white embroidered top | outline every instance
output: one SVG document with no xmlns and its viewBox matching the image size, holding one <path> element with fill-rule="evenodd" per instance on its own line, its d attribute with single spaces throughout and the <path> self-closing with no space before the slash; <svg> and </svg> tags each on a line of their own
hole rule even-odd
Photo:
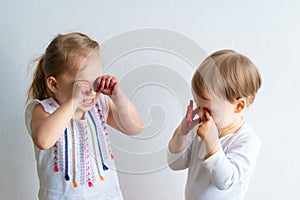
<svg viewBox="0 0 300 200">
<path fill-rule="evenodd" d="M 109 98 L 101 94 L 99 99 L 91 110 L 86 113 L 85 119 L 81 120 L 72 119 L 61 137 L 54 146 L 46 150 L 41 150 L 34 146 L 40 187 L 38 196 L 40 200 L 72 199 L 90 199 L 97 200 L 110 199 L 119 200 L 123 199 L 120 189 L 113 159 L 113 156 L 107 131 L 106 122 L 109 108 L 108 105 Z M 31 134 L 31 130 L 30 126 L 32 117 L 32 111 L 37 104 L 41 104 L 46 112 L 50 114 L 54 112 L 60 105 L 52 98 L 41 101 L 35 100 L 28 103 L 25 113 L 25 122 L 29 133 Z"/>
</svg>

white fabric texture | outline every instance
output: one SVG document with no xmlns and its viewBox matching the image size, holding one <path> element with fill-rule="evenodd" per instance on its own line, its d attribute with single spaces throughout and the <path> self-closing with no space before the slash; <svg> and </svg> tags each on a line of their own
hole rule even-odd
<svg viewBox="0 0 300 200">
<path fill-rule="evenodd" d="M 185 192 L 186 200 L 243 200 L 248 189 L 249 183 L 258 158 L 261 146 L 260 140 L 251 127 L 245 122 L 241 128 L 237 133 L 228 134 L 220 139 L 222 147 L 220 150 L 207 159 L 204 159 L 206 152 L 205 145 L 201 139 L 196 133 L 198 127 L 197 126 L 191 131 L 187 137 L 187 144 L 185 150 L 180 153 L 176 154 L 171 153 L 168 147 L 168 162 L 171 169 L 176 170 L 182 170 L 188 168 L 188 174 Z"/>
</svg>

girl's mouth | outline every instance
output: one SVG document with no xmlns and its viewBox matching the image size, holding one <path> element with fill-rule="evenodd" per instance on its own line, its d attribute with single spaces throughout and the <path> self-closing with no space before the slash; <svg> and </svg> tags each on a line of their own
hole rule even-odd
<svg viewBox="0 0 300 200">
<path fill-rule="evenodd" d="M 91 99 L 84 99 L 82 102 L 85 107 L 89 107 L 93 105 L 94 103 L 94 98 L 89 98 Z"/>
</svg>

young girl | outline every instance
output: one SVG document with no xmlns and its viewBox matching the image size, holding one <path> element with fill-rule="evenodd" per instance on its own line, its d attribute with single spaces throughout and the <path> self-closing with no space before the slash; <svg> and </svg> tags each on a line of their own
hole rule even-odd
<svg viewBox="0 0 300 200">
<path fill-rule="evenodd" d="M 253 130 L 246 122 L 242 116 L 242 111 L 253 102 L 256 94 L 261 85 L 261 77 L 255 65 L 245 56 L 230 50 L 222 50 L 214 53 L 204 60 L 200 66 L 196 71 L 192 79 L 192 93 L 198 108 L 193 110 L 193 102 L 191 101 L 184 119 L 175 131 L 173 136 L 169 143 L 168 162 L 171 169 L 176 170 L 182 170 L 188 167 L 188 175 L 185 193 L 186 200 L 240 200 L 244 199 L 259 153 L 261 145 L 260 141 Z"/>
<path fill-rule="evenodd" d="M 114 166 L 113 157 L 107 131 L 107 124 L 128 135 L 134 135 L 141 132 L 142 122 L 137 110 L 120 89 L 117 78 L 108 75 L 102 76 L 102 63 L 98 43 L 82 33 L 71 33 L 64 35 L 59 35 L 49 44 L 44 55 L 40 56 L 28 96 L 29 102 L 25 111 L 26 126 L 35 145 L 35 151 L 40 187 L 38 197 L 43 200 L 62 199 L 93 199 L 97 200 L 110 199 L 123 199 L 120 190 L 117 175 Z"/>
</svg>

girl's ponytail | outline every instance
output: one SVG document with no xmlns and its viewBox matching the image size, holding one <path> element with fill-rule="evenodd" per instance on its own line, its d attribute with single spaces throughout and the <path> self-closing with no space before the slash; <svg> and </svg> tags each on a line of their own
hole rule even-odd
<svg viewBox="0 0 300 200">
<path fill-rule="evenodd" d="M 47 90 L 46 81 L 45 75 L 43 71 L 43 65 L 45 57 L 45 54 L 42 55 L 33 61 L 33 62 L 37 62 L 37 66 L 34 74 L 32 83 L 28 91 L 28 94 L 27 101 L 32 98 L 33 99 L 37 99 L 42 100 L 48 98 Z"/>
</svg>

